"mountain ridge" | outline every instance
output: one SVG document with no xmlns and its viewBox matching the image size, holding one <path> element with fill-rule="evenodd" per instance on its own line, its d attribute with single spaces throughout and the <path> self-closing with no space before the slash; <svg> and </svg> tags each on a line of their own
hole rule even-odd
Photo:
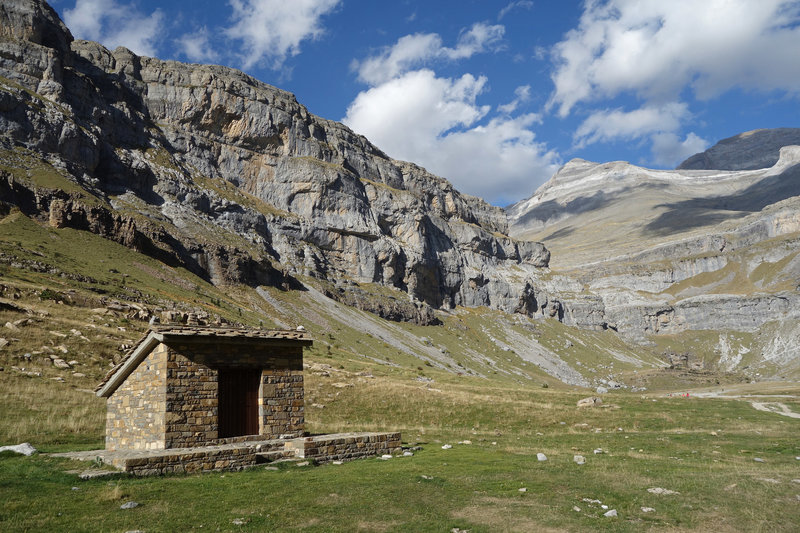
<svg viewBox="0 0 800 533">
<path fill-rule="evenodd" d="M 227 67 L 192 65 L 140 57 L 121 47 L 112 52 L 91 41 L 75 40 L 44 2 L 6 1 L 3 25 L 57 28 L 63 33 L 52 39 L 55 48 L 40 43 L 35 31 L 28 40 L 12 38 L 4 43 L 7 52 L 0 64 L 0 73 L 9 81 L 4 88 L 5 109 L 4 149 L 20 146 L 45 156 L 43 164 L 66 171 L 61 176 L 115 211 L 145 215 L 142 234 L 194 271 L 213 279 L 215 273 L 228 273 L 217 282 L 275 283 L 276 272 L 382 284 L 408 293 L 414 305 L 451 308 L 457 305 L 485 305 L 508 310 L 541 308 L 531 289 L 538 270 L 547 265 L 549 254 L 542 245 L 508 239 L 505 213 L 481 200 L 458 193 L 450 183 L 413 164 L 393 160 L 343 125 L 311 115 L 293 96 Z M 219 231 L 232 235 L 196 246 Z M 70 218 L 62 216 L 58 224 L 70 224 Z M 177 244 L 159 233 L 176 236 Z M 247 272 L 236 271 L 242 261 Z M 96 227 L 91 221 L 81 227 Z"/>
<path fill-rule="evenodd" d="M 778 352 L 757 331 L 769 331 L 786 346 L 800 345 L 798 292 L 790 281 L 800 278 L 798 172 L 793 149 L 771 169 L 654 171 L 623 162 L 570 161 L 531 198 L 506 211 L 457 192 L 449 182 L 412 163 L 396 161 L 342 124 L 314 116 L 291 95 L 233 69 L 139 57 L 123 47 L 111 51 L 94 42 L 74 40 L 47 3 L 31 0 L 1 0 L 0 27 L 9 28 L 0 43 L 0 217 L 18 210 L 50 228 L 85 230 L 153 257 L 169 268 L 183 268 L 219 289 L 247 288 L 253 314 L 282 304 L 265 287 L 300 295 L 302 316 L 331 323 L 313 308 L 338 303 L 386 318 L 426 326 L 447 322 L 458 332 L 463 325 L 459 316 L 484 307 L 496 312 L 505 339 L 485 320 L 476 341 L 535 364 L 572 383 L 596 385 L 599 359 L 625 364 L 657 366 L 649 349 L 646 363 L 634 354 L 655 345 L 665 354 L 694 351 L 713 368 L 722 368 L 722 347 L 736 346 L 752 354 L 729 369 L 775 373 L 800 371 L 796 348 Z M 443 368 L 455 361 L 448 352 L 417 341 L 406 351 Z M 456 344 L 488 376 L 486 355 L 455 333 Z M 574 352 L 593 354 L 592 366 L 579 367 Z M 555 331 L 558 338 L 544 339 L 539 330 Z M 341 316 L 356 316 L 337 307 Z"/>
</svg>

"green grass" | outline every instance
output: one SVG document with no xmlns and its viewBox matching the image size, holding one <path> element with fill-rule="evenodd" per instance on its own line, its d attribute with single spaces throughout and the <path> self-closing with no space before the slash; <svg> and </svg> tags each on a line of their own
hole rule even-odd
<svg viewBox="0 0 800 533">
<path fill-rule="evenodd" d="M 40 455 L 29 458 L 0 455 L 0 530 L 13 531 L 48 529 L 78 531 L 121 530 L 172 531 L 176 530 L 447 531 L 454 527 L 476 531 L 588 530 L 633 531 L 650 530 L 793 531 L 800 520 L 796 499 L 800 487 L 791 481 L 800 477 L 800 445 L 796 439 L 799 421 L 756 411 L 742 401 L 608 395 L 604 408 L 579 410 L 574 406 L 581 393 L 490 385 L 474 377 L 434 383 L 439 392 L 424 390 L 408 376 L 379 377 L 360 387 L 334 389 L 329 378 L 308 375 L 307 388 L 310 397 L 333 396 L 324 409 L 308 409 L 309 424 L 316 431 L 351 429 L 401 429 L 405 441 L 423 446 L 413 457 L 384 461 L 372 459 L 318 467 L 283 466 L 276 472 L 259 467 L 243 472 L 148 478 L 81 481 L 63 471 L 85 466 Z M 616 519 L 603 517 L 600 506 L 582 501 L 597 498 L 620 514 Z M 646 491 L 655 486 L 681 493 L 660 497 Z M 583 454 L 588 462 L 581 467 L 573 462 L 573 454 Z M 129 500 L 141 505 L 125 512 L 118 507 Z M 546 453 L 549 461 L 537 462 L 536 452 Z M 642 506 L 656 508 L 654 513 L 642 513 Z M 445 442 L 454 445 L 449 451 L 440 448 Z M 592 454 L 594 448 L 604 448 L 605 454 Z"/>
<path fill-rule="evenodd" d="M 237 473 L 82 481 L 67 472 L 88 466 L 39 454 L 29 458 L 0 453 L 0 530 L 145 531 L 207 530 L 412 531 L 449 531 L 455 527 L 472 531 L 609 530 L 793 531 L 797 529 L 800 468 L 799 420 L 754 410 L 746 401 L 669 397 L 664 393 L 632 394 L 612 391 L 601 408 L 576 409 L 576 401 L 591 392 L 562 384 L 523 358 L 523 345 L 514 343 L 514 336 L 531 337 L 569 363 L 607 372 L 610 365 L 627 379 L 636 371 L 650 391 L 709 385 L 706 379 L 637 366 L 615 359 L 614 353 L 652 363 L 663 350 L 693 351 L 712 362 L 718 331 L 657 338 L 654 347 L 629 346 L 611 332 L 582 332 L 550 320 L 530 320 L 485 309 L 460 309 L 443 316 L 442 326 L 387 323 L 369 314 L 321 305 L 309 292 L 268 289 L 269 301 L 242 287 L 217 288 L 181 269 L 170 268 L 112 242 L 83 232 L 46 227 L 15 212 L 0 221 L 0 252 L 55 267 L 65 274 L 89 276 L 84 280 L 0 264 L 2 297 L 30 311 L 0 310 L 0 335 L 11 342 L 0 350 L 0 444 L 30 442 L 44 452 L 95 449 L 104 445 L 104 403 L 90 392 L 121 352 L 118 345 L 133 342 L 148 325 L 120 314 L 96 314 L 90 309 L 104 298 L 147 301 L 152 306 L 199 307 L 248 324 L 304 324 L 316 341 L 305 360 L 313 365 L 305 374 L 307 430 L 317 433 L 369 430 L 400 430 L 406 444 L 423 446 L 411 457 L 302 468 L 284 465 L 276 472 L 261 467 Z M 415 338 L 441 355 L 440 365 L 426 366 L 416 351 L 381 337 L 388 331 L 400 339 Z M 69 371 L 43 363 L 48 351 L 62 345 L 79 364 Z M 800 413 L 799 385 L 788 383 L 779 392 L 793 396 L 779 400 Z M 600 507 L 582 499 L 598 499 L 620 513 L 617 519 L 604 518 Z M 728 334 L 733 349 L 756 342 L 745 334 Z M 368 284 L 363 287 L 379 297 L 392 297 L 393 291 Z M 655 486 L 681 493 L 659 497 L 646 491 Z M 1 325 L 27 317 L 32 321 L 14 330 Z M 124 512 L 118 506 L 133 499 L 141 506 Z M 575 454 L 585 455 L 588 463 L 580 467 L 571 460 Z M 42 373 L 32 378 L 11 366 Z M 546 453 L 550 460 L 537 462 L 536 452 Z"/>
<path fill-rule="evenodd" d="M 66 171 L 55 168 L 36 153 L 17 146 L 14 150 L 0 149 L 0 170 L 4 170 L 10 173 L 17 179 L 33 186 L 47 189 L 60 190 L 79 198 L 88 206 L 107 205 L 104 201 L 89 192 L 80 185 L 67 177 Z"/>
</svg>

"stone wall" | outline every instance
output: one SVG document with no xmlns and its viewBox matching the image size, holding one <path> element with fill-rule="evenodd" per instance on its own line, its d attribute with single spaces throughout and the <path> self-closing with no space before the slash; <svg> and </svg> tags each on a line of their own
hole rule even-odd
<svg viewBox="0 0 800 533">
<path fill-rule="evenodd" d="M 108 450 L 125 449 L 139 450 L 179 448 L 219 444 L 225 441 L 219 438 L 219 368 L 248 368 L 261 369 L 258 403 L 259 436 L 269 438 L 296 438 L 304 434 L 304 386 L 302 368 L 302 347 L 285 345 L 264 345 L 263 341 L 245 342 L 200 340 L 158 345 L 107 400 L 107 445 Z"/>
<path fill-rule="evenodd" d="M 289 438 L 302 436 L 304 431 L 304 384 L 302 370 L 263 369 L 259 394 L 259 404 L 260 434 L 272 438 Z"/>
<path fill-rule="evenodd" d="M 169 366 L 167 390 L 165 448 L 200 446 L 219 443 L 218 394 L 218 368 L 262 368 L 259 395 L 259 435 L 268 438 L 289 438 L 302 436 L 304 429 L 304 386 L 302 368 L 302 347 L 266 346 L 262 343 L 242 342 L 189 342 L 171 345 L 169 349 Z"/>
<path fill-rule="evenodd" d="M 63 453 L 54 455 L 78 460 L 91 461 L 101 458 L 104 462 L 134 475 L 141 476 L 226 470 L 239 470 L 276 459 L 307 459 L 319 463 L 334 461 L 344 461 L 387 454 L 396 454 L 402 451 L 400 433 L 385 433 L 362 432 L 321 435 L 291 439 L 261 440 L 191 448 L 163 450 L 125 450 L 121 451 L 99 450 Z"/>
<path fill-rule="evenodd" d="M 168 370 L 168 351 L 166 346 L 162 344 L 155 348 L 107 401 L 106 442 L 106 449 L 111 450 L 123 449 L 146 450 L 165 448 L 166 377 Z"/>
<path fill-rule="evenodd" d="M 285 449 L 296 457 L 313 459 L 318 462 L 325 462 L 337 460 L 345 461 L 364 457 L 395 453 L 401 451 L 401 433 L 354 433 L 332 434 L 296 439 L 286 442 Z"/>
<path fill-rule="evenodd" d="M 218 470 L 239 470 L 256 465 L 256 456 L 253 447 L 241 447 L 239 448 L 208 448 L 201 450 L 178 453 L 132 458 L 128 458 L 115 465 L 125 471 L 137 476 L 144 476 L 177 473 L 193 473 Z"/>
<path fill-rule="evenodd" d="M 166 396 L 166 421 L 165 448 L 172 448 L 198 446 L 206 445 L 216 440 L 218 436 L 218 372 L 213 369 L 189 359 L 173 347 L 169 347 L 168 352 Z"/>
</svg>

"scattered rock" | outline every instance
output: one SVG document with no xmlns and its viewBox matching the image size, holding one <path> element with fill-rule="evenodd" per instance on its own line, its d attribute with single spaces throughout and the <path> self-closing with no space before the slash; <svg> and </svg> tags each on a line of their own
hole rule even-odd
<svg viewBox="0 0 800 533">
<path fill-rule="evenodd" d="M 303 467 L 311 465 L 309 461 L 304 461 L 296 464 L 297 467 Z"/>
<path fill-rule="evenodd" d="M 576 464 L 581 465 L 585 464 L 586 460 L 584 456 L 580 455 L 574 455 L 573 459 Z"/>
<path fill-rule="evenodd" d="M 604 394 L 608 392 L 608 389 L 605 387 L 600 386 L 596 388 L 596 393 L 599 394 Z"/>
<path fill-rule="evenodd" d="M 577 506 L 573 506 L 573 511 L 578 512 L 582 511 L 581 510 L 581 508 Z"/>
<path fill-rule="evenodd" d="M 277 471 L 281 470 L 277 467 L 273 466 L 266 466 L 264 469 L 268 471 Z"/>
<path fill-rule="evenodd" d="M 138 503 L 134 501 L 130 501 L 120 506 L 120 509 L 126 510 L 135 508 L 139 506 L 139 503 Z"/>
<path fill-rule="evenodd" d="M 12 445 L 0 447 L 0 452 L 6 451 L 10 451 L 18 453 L 27 456 L 29 456 L 38 451 L 29 443 L 25 442 L 17 445 Z"/>
<path fill-rule="evenodd" d="M 347 388 L 354 387 L 354 383 L 339 382 L 335 382 L 337 383 L 332 383 L 332 386 L 336 388 Z"/>
<path fill-rule="evenodd" d="M 451 533 L 470 533 L 470 530 L 465 529 L 461 529 L 457 527 L 455 527 L 451 529 Z"/>
<path fill-rule="evenodd" d="M 451 449 L 452 447 L 452 445 L 448 444 L 446 444 L 441 447 L 443 449 Z"/>
<path fill-rule="evenodd" d="M 601 448 L 596 448 L 598 449 L 594 449 L 593 452 L 595 454 L 603 454 L 606 452 Z"/>
<path fill-rule="evenodd" d="M 763 463 L 767 462 L 762 458 L 757 457 L 753 459 L 756 462 Z"/>
<path fill-rule="evenodd" d="M 616 510 L 614 509 L 608 511 L 602 516 L 609 517 L 617 517 L 618 515 Z"/>
<path fill-rule="evenodd" d="M 517 490 L 522 493 L 523 493 L 527 492 L 527 488 L 524 487 Z"/>
<path fill-rule="evenodd" d="M 410 457 L 414 455 L 414 453 L 410 451 L 404 451 L 402 455 L 405 457 Z"/>
<path fill-rule="evenodd" d="M 4 327 L 13 331 L 16 330 L 20 329 L 11 322 L 6 322 L 4 326 Z"/>
<path fill-rule="evenodd" d="M 473 443 L 469 440 L 465 440 L 463 441 L 459 441 L 458 444 L 466 445 L 470 445 Z"/>
<path fill-rule="evenodd" d="M 541 462 L 547 461 L 548 460 L 547 456 L 543 453 L 539 452 L 538 454 L 537 452 L 537 460 Z"/>
<path fill-rule="evenodd" d="M 583 399 L 582 399 L 577 402 L 577 407 L 593 407 L 598 406 L 603 404 L 602 399 L 598 397 L 588 397 Z"/>
<path fill-rule="evenodd" d="M 652 494 L 659 495 L 671 495 L 680 494 L 679 492 L 668 489 L 666 489 L 658 487 L 654 487 L 652 488 L 648 488 L 647 491 Z"/>
<path fill-rule="evenodd" d="M 655 512 L 655 509 L 651 507 L 641 507 L 641 511 L 645 513 Z"/>
<path fill-rule="evenodd" d="M 0 338 L 0 350 L 9 344 L 9 341 L 8 340 L 4 338 Z"/>
<path fill-rule="evenodd" d="M 432 480 L 434 479 L 433 476 L 421 475 L 422 478 L 426 480 Z"/>
<path fill-rule="evenodd" d="M 69 369 L 71 368 L 69 364 L 67 362 L 60 358 L 57 358 L 53 359 L 53 364 L 56 368 L 63 369 Z"/>
<path fill-rule="evenodd" d="M 384 454 L 378 459 L 384 460 L 388 460 L 393 458 L 394 457 L 390 454 Z"/>
<path fill-rule="evenodd" d="M 343 461 L 338 460 L 336 461 L 332 461 L 332 464 L 335 465 L 342 465 L 343 463 Z"/>
<path fill-rule="evenodd" d="M 244 525 L 248 523 L 248 520 L 243 518 L 237 518 L 232 520 L 232 524 L 237 526 Z"/>
</svg>

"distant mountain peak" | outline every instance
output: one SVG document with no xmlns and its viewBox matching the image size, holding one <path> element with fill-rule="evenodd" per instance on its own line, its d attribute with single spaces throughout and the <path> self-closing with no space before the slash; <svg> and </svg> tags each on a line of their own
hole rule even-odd
<svg viewBox="0 0 800 533">
<path fill-rule="evenodd" d="M 776 128 L 774 129 L 757 129 L 742 133 L 722 140 L 704 152 L 693 155 L 681 163 L 676 169 L 680 170 L 752 170 L 772 167 L 779 161 L 781 147 L 800 144 L 800 128 Z"/>
</svg>

